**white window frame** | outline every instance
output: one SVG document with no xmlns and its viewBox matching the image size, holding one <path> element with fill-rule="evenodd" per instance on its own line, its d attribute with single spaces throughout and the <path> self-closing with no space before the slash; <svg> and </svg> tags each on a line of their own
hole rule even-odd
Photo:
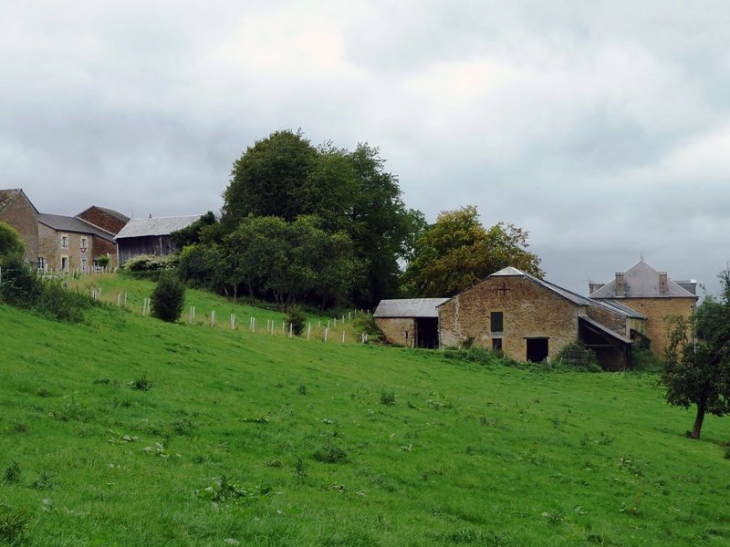
<svg viewBox="0 0 730 547">
<path fill-rule="evenodd" d="M 68 234 L 61 234 L 61 248 L 64 249 L 68 249 L 69 247 L 69 238 Z"/>
</svg>

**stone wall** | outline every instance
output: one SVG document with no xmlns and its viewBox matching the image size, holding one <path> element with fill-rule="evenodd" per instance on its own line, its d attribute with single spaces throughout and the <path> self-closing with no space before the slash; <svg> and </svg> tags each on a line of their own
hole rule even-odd
<svg viewBox="0 0 730 547">
<path fill-rule="evenodd" d="M 33 266 L 37 266 L 38 250 L 38 215 L 34 207 L 22 192 L 0 212 L 0 221 L 5 222 L 16 229 L 20 234 L 26 248 L 26 258 Z"/>
<path fill-rule="evenodd" d="M 91 207 L 77 216 L 78 217 L 110 233 L 115 235 L 119 233 L 126 223 L 119 219 L 105 212 L 97 207 Z"/>
<path fill-rule="evenodd" d="M 39 257 L 44 257 L 46 261 L 46 269 L 60 271 L 63 267 L 63 258 L 67 257 L 68 261 L 67 267 L 69 271 L 83 270 L 84 266 L 83 258 L 86 258 L 86 268 L 92 268 L 93 244 L 92 234 L 83 234 L 72 232 L 59 232 L 43 224 L 38 224 L 38 235 L 39 243 L 38 247 Z M 68 244 L 66 248 L 62 248 L 62 236 L 68 236 Z M 81 253 L 82 243 L 82 238 L 86 238 L 86 253 Z"/>
<path fill-rule="evenodd" d="M 645 335 L 650 339 L 652 352 L 662 359 L 667 348 L 669 327 L 666 320 L 670 316 L 676 316 L 691 317 L 697 300 L 690 298 L 659 298 L 632 298 L 621 299 L 621 303 L 631 308 L 647 317 Z"/>
<path fill-rule="evenodd" d="M 474 344 L 492 349 L 493 338 L 502 338 L 502 351 L 509 357 L 523 362 L 526 358 L 527 345 L 526 338 L 548 337 L 548 354 L 551 359 L 566 345 L 577 340 L 578 332 L 578 314 L 585 312 L 584 307 L 576 305 L 548 289 L 520 276 L 490 277 L 440 306 L 440 339 L 442 347 L 457 347 L 471 337 Z M 503 312 L 503 332 L 499 334 L 490 332 L 490 312 Z"/>
<path fill-rule="evenodd" d="M 587 310 L 588 317 L 600 323 L 611 330 L 622 336 L 629 338 L 630 333 L 627 330 L 627 322 L 625 316 L 617 312 L 604 308 L 597 304 L 591 304 Z"/>
<path fill-rule="evenodd" d="M 387 340 L 394 344 L 403 346 L 412 347 L 415 339 L 415 320 L 412 318 L 375 318 L 375 322 L 385 335 Z"/>
</svg>

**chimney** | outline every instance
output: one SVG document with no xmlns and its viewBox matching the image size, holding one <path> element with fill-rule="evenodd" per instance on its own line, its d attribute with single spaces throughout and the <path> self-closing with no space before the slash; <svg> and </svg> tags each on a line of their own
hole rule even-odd
<svg viewBox="0 0 730 547">
<path fill-rule="evenodd" d="M 625 296 L 624 276 L 624 272 L 617 272 L 615 278 L 615 295 L 621 297 Z"/>
<path fill-rule="evenodd" d="M 665 272 L 659 272 L 659 292 L 661 295 L 669 293 L 668 292 L 668 286 L 667 273 Z"/>
<path fill-rule="evenodd" d="M 150 219 L 152 219 L 153 218 L 151 212 L 148 217 Z"/>
<path fill-rule="evenodd" d="M 590 279 L 588 283 L 589 285 L 589 295 L 594 293 L 606 284 L 602 282 L 598 282 L 590 281 Z"/>
</svg>

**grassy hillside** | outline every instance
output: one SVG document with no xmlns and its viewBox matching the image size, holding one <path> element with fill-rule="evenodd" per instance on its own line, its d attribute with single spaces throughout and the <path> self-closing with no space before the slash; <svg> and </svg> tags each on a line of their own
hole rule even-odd
<svg viewBox="0 0 730 547">
<path fill-rule="evenodd" d="M 171 325 L 127 311 L 94 309 L 85 325 L 58 324 L 0 305 L 0 544 L 11 544 L 25 529 L 24 545 L 63 546 L 100 545 L 308 545 L 343 546 L 462 545 L 726 545 L 730 536 L 730 517 L 726 509 L 730 463 L 721 444 L 730 439 L 730 420 L 708 419 L 700 443 L 683 437 L 694 416 L 665 405 L 652 376 L 633 374 L 585 374 L 542 372 L 501 366 L 487 367 L 446 359 L 439 353 L 297 339 L 182 323 Z M 202 307 L 210 304 L 202 293 L 195 293 Z"/>
</svg>

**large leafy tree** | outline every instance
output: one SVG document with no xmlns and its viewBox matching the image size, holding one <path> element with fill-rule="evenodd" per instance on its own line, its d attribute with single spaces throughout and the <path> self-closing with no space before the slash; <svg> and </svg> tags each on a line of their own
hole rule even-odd
<svg viewBox="0 0 730 547">
<path fill-rule="evenodd" d="M 319 291 L 326 301 L 347 299 L 362 307 L 373 307 L 383 298 L 396 295 L 399 289 L 400 263 L 410 255 L 413 239 L 413 234 L 423 222 L 421 214 L 404 206 L 396 177 L 385 170 L 384 162 L 376 148 L 361 144 L 352 152 L 334 147 L 330 142 L 315 149 L 299 132 L 279 131 L 249 147 L 234 164 L 230 183 L 224 194 L 224 204 L 221 224 L 224 234 L 233 234 L 250 217 L 277 217 L 287 224 L 295 223 L 300 216 L 318 216 L 317 227 L 328 234 L 339 234 L 352 242 L 354 251 L 352 260 L 361 274 L 352 278 L 346 295 L 341 288 Z M 335 269 L 339 271 L 345 262 L 340 262 Z M 272 270 L 265 267 L 267 277 Z"/>
<path fill-rule="evenodd" d="M 4 259 L 22 259 L 25 253 L 25 246 L 19 233 L 15 228 L 4 222 L 0 222 L 0 267 Z"/>
<path fill-rule="evenodd" d="M 705 416 L 709 413 L 718 416 L 722 416 L 730 411 L 730 270 L 725 270 L 720 275 L 722 290 L 718 300 L 708 295 L 698 307 L 692 318 L 677 317 L 672 319 L 673 326 L 670 332 L 670 342 L 665 355 L 665 364 L 661 377 L 666 399 L 670 404 L 687 408 L 696 405 L 695 420 L 690 434 L 692 438 L 699 439 Z"/>
<path fill-rule="evenodd" d="M 540 258 L 528 251 L 528 232 L 511 224 L 499 223 L 487 229 L 480 223 L 477 208 L 470 205 L 457 210 L 443 212 L 438 215 L 436 223 L 426 228 L 416 242 L 412 258 L 402 279 L 408 292 L 418 297 L 447 297 L 452 296 L 470 287 L 487 276 L 508 266 L 514 267 L 541 278 Z"/>
</svg>

